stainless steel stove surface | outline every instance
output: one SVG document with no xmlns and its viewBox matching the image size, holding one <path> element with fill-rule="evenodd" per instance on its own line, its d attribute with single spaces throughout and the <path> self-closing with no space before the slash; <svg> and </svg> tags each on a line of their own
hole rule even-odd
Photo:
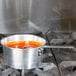
<svg viewBox="0 0 76 76">
<path fill-rule="evenodd" d="M 3 57 L 3 53 L 1 51 L 0 56 L 0 76 L 76 76 L 76 67 L 75 69 L 76 65 L 76 60 L 75 62 L 76 58 L 75 53 L 75 48 L 74 50 L 72 49 L 44 49 L 43 60 L 41 65 L 37 68 L 29 71 L 23 70 L 22 71 L 18 69 L 15 69 L 11 68 L 8 66 L 6 64 Z M 73 37 L 73 33 L 75 36 L 75 33 L 69 32 L 70 33 L 64 32 L 53 32 L 49 31 L 45 34 L 47 35 L 45 36 L 40 33 L 41 34 L 37 34 L 43 37 L 47 37 L 46 38 L 48 42 L 47 43 L 51 45 L 75 45 L 76 41 L 75 43 L 75 37 Z M 25 71 L 25 75 L 23 75 L 23 71 Z M 52 53 L 53 51 L 53 55 Z"/>
</svg>

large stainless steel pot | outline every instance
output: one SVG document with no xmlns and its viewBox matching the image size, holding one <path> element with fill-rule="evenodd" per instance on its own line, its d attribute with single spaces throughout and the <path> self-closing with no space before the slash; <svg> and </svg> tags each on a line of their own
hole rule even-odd
<svg viewBox="0 0 76 76">
<path fill-rule="evenodd" d="M 29 34 L 24 34 L 20 35 L 15 35 L 9 36 L 5 38 L 4 37 L 1 41 L 2 46 L 3 45 L 4 57 L 8 65 L 13 68 L 18 69 L 33 69 L 37 67 L 38 67 L 41 62 L 42 58 L 42 54 L 41 56 L 42 52 L 41 54 L 42 50 L 40 49 L 45 48 L 75 48 L 72 46 L 48 46 L 44 44 L 46 44 L 46 40 L 45 39 L 38 36 L 33 35 Z M 35 48 L 24 49 L 14 48 L 8 47 L 4 45 L 5 44 L 12 41 L 18 41 L 19 40 L 33 41 L 37 41 L 43 43 L 43 45 L 39 47 Z"/>
<path fill-rule="evenodd" d="M 4 57 L 8 65 L 13 68 L 18 69 L 33 69 L 39 66 L 39 63 L 41 63 L 42 58 L 41 60 L 41 55 L 38 54 L 41 52 L 40 47 L 36 48 L 25 49 L 21 49 L 8 47 L 4 45 L 5 44 L 12 41 L 25 40 L 29 40 L 42 42 L 43 44 L 43 46 L 46 42 L 46 40 L 40 37 L 33 35 L 24 34 L 22 35 L 15 35 L 9 36 L 5 38 L 4 37 L 1 41 L 2 46 L 3 45 Z"/>
</svg>

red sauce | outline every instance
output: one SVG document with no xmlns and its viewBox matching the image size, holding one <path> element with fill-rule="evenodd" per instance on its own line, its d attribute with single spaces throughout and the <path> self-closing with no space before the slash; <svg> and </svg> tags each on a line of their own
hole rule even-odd
<svg viewBox="0 0 76 76">
<path fill-rule="evenodd" d="M 41 42 L 33 41 L 13 41 L 15 42 L 10 42 L 4 45 L 12 48 L 15 48 L 26 49 L 29 48 L 36 48 L 42 46 L 42 43 Z"/>
</svg>

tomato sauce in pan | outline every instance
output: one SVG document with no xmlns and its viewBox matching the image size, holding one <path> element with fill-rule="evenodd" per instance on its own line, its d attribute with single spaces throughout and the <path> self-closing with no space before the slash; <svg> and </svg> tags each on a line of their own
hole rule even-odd
<svg viewBox="0 0 76 76">
<path fill-rule="evenodd" d="M 33 41 L 13 41 L 15 42 L 10 42 L 6 44 L 5 45 L 5 46 L 13 48 L 15 48 L 26 49 L 29 48 L 35 48 L 39 47 L 43 45 L 41 42 Z"/>
</svg>

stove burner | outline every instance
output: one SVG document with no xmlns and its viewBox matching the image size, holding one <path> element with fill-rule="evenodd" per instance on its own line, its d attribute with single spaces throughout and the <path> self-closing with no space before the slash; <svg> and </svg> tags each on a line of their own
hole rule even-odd
<svg viewBox="0 0 76 76">
<path fill-rule="evenodd" d="M 66 75 L 72 76 L 74 71 L 72 70 L 75 70 L 76 62 L 76 54 L 75 56 L 76 52 L 76 49 L 51 49 L 55 56 L 57 63 L 59 66 L 57 67 L 59 67 L 61 72 L 62 72 L 63 75 L 61 76 L 68 76 Z M 47 38 L 50 45 L 74 45 L 75 47 L 76 43 L 76 32 L 59 32 L 55 31 L 57 32 L 52 32 L 49 30 L 46 35 L 47 35 Z M 65 63 L 66 68 L 62 66 L 64 66 L 64 65 Z M 76 74 L 74 74 L 75 76 L 76 76 Z M 64 64 L 63 65 L 63 63 L 64 63 Z M 69 68 L 69 69 L 68 70 L 68 68 Z"/>
</svg>

